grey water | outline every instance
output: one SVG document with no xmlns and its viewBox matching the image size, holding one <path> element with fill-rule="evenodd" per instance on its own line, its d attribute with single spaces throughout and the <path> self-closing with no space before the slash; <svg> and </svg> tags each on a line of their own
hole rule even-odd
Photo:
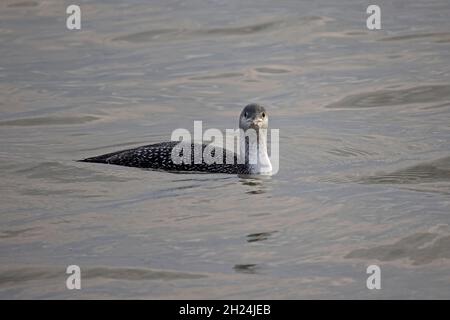
<svg viewBox="0 0 450 320">
<path fill-rule="evenodd" d="M 329 299 L 387 299 L 450 299 L 450 3 L 446 0 L 380 1 L 382 30 L 367 30 L 366 23 L 368 1 L 279 1 L 81 0 L 82 30 L 66 29 L 66 0 L 9 0 L 0 2 L 0 299 L 229 299 Z M 280 171 L 274 176 L 264 179 L 212 174 L 176 174 L 97 164 L 79 163 L 74 160 L 169 139 L 174 128 L 193 130 L 193 120 L 202 120 L 204 128 L 236 128 L 239 111 L 251 101 L 267 106 L 271 128 L 280 129 Z M 70 264 L 81 267 L 81 290 L 66 289 L 66 269 Z M 366 288 L 368 265 L 378 265 L 381 270 L 381 290 Z"/>
</svg>

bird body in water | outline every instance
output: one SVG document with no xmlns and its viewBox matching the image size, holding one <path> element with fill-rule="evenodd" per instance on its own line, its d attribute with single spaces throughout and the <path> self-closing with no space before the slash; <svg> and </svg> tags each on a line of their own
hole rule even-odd
<svg viewBox="0 0 450 320">
<path fill-rule="evenodd" d="M 240 115 L 239 122 L 239 127 L 244 134 L 252 131 L 256 133 L 255 138 L 250 135 L 245 135 L 243 139 L 240 139 L 240 155 L 226 149 L 214 146 L 212 147 L 206 144 L 202 144 L 174 141 L 164 142 L 106 154 L 81 160 L 83 162 L 87 162 L 111 164 L 131 167 L 146 168 L 175 172 L 202 172 L 236 174 L 271 174 L 272 166 L 267 153 L 267 139 L 268 117 L 266 110 L 261 106 L 257 104 L 249 104 L 243 110 Z M 214 162 L 206 161 L 202 156 L 200 162 L 192 160 L 197 158 L 198 153 L 204 154 L 206 147 L 214 158 L 222 153 L 223 162 Z M 174 154 L 178 154 L 181 149 L 181 156 L 186 155 L 182 161 L 174 161 Z"/>
</svg>

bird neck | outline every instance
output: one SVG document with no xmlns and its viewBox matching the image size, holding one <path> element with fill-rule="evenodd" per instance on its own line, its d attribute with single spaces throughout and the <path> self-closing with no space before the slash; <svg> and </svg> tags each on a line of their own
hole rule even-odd
<svg viewBox="0 0 450 320">
<path fill-rule="evenodd" d="M 261 174 L 270 174 L 272 170 L 272 166 L 267 152 L 267 129 L 263 129 L 257 130 L 250 129 L 246 131 L 245 130 L 243 138 L 241 138 L 240 146 L 241 156 L 245 156 L 245 163 L 250 169 L 250 173 Z"/>
</svg>

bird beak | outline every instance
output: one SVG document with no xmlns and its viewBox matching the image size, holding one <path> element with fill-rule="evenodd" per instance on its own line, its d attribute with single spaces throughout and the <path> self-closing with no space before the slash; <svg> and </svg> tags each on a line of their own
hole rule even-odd
<svg viewBox="0 0 450 320">
<path fill-rule="evenodd" d="M 252 120 L 250 127 L 254 129 L 259 129 L 261 126 L 263 122 L 261 119 L 256 119 Z"/>
</svg>

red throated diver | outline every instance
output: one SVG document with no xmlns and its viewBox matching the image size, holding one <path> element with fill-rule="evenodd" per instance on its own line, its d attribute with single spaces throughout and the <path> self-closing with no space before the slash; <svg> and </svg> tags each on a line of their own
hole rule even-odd
<svg viewBox="0 0 450 320">
<path fill-rule="evenodd" d="M 244 133 L 251 129 L 255 130 L 257 139 L 250 139 L 247 135 L 244 139 L 240 139 L 240 154 L 244 156 L 243 160 L 236 154 L 226 149 L 208 145 L 191 143 L 190 161 L 186 161 L 179 163 L 174 162 L 172 157 L 174 148 L 183 142 L 176 141 L 164 142 L 106 154 L 81 160 L 80 161 L 87 162 L 111 164 L 124 166 L 156 169 L 174 172 L 203 172 L 237 174 L 270 174 L 272 170 L 272 166 L 267 153 L 267 139 L 268 117 L 266 110 L 261 106 L 257 104 L 249 104 L 243 110 L 240 115 L 239 122 L 239 127 Z M 210 153 L 214 157 L 216 153 L 222 153 L 223 157 L 223 163 L 212 163 L 206 162 L 201 156 L 201 163 L 194 162 L 196 152 L 203 152 L 207 147 L 211 149 Z M 231 163 L 224 159 L 232 159 Z"/>
</svg>

